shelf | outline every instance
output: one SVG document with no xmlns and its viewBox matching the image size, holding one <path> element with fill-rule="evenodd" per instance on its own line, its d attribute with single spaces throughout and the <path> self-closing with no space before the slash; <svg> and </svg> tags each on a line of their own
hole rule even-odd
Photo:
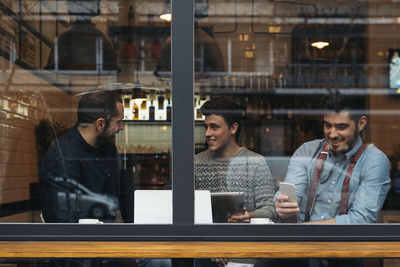
<svg viewBox="0 0 400 267">
<path fill-rule="evenodd" d="M 164 26 L 153 27 L 125 26 L 113 26 L 108 28 L 108 30 L 111 35 L 125 34 L 127 35 L 136 34 L 139 36 L 169 36 L 171 31 L 170 27 Z"/>
<path fill-rule="evenodd" d="M 123 122 L 127 124 L 138 125 L 152 125 L 156 126 L 158 125 L 163 126 L 168 125 L 172 125 L 172 121 L 160 120 L 156 120 L 152 121 L 148 120 L 123 120 Z M 195 120 L 195 125 L 203 125 L 203 121 Z"/>
<path fill-rule="evenodd" d="M 128 152 L 126 153 L 120 153 L 118 154 L 129 156 L 138 156 L 142 157 L 146 156 L 150 157 L 157 156 L 168 156 L 171 154 L 167 152 L 153 153 L 132 153 Z"/>
<path fill-rule="evenodd" d="M 171 121 L 163 120 L 123 120 L 124 123 L 131 124 L 135 124 L 139 125 L 143 124 L 144 125 L 166 125 L 171 124 Z"/>
</svg>

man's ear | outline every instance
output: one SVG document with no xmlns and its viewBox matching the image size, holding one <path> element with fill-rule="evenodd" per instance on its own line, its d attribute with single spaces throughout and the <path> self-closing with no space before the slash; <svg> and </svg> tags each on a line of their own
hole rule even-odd
<svg viewBox="0 0 400 267">
<path fill-rule="evenodd" d="M 98 118 L 95 122 L 95 126 L 97 131 L 101 131 L 100 132 L 104 130 L 106 126 L 106 123 L 104 118 Z"/>
<path fill-rule="evenodd" d="M 368 120 L 366 116 L 361 116 L 358 121 L 358 126 L 357 124 L 358 130 L 360 132 L 366 127 L 367 123 Z"/>
<path fill-rule="evenodd" d="M 238 123 L 233 123 L 230 128 L 231 135 L 236 135 L 236 133 L 239 127 Z"/>
</svg>

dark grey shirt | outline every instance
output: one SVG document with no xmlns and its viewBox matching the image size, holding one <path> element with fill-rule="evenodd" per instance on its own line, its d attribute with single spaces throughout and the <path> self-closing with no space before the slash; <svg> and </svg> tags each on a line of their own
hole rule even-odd
<svg viewBox="0 0 400 267">
<path fill-rule="evenodd" d="M 117 197 L 119 201 L 119 207 L 125 222 L 133 222 L 133 187 L 131 179 L 121 167 L 120 158 L 114 144 L 105 144 L 97 148 L 93 147 L 86 142 L 80 134 L 76 126 L 55 141 L 55 144 L 50 147 L 40 167 L 39 174 L 41 186 L 43 201 L 42 209 L 44 218 L 46 222 L 77 222 L 83 216 L 88 219 L 87 215 L 79 213 L 79 209 L 75 210 L 67 207 L 66 203 L 59 203 L 56 198 L 58 191 L 63 189 L 51 182 L 57 177 L 65 177 L 76 181 L 96 193 Z"/>
</svg>

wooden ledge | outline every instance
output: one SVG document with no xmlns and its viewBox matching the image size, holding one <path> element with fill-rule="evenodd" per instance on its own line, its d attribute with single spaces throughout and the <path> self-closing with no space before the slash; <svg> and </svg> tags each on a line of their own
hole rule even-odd
<svg viewBox="0 0 400 267">
<path fill-rule="evenodd" d="M 65 242 L 41 241 L 35 242 L 15 241 L 0 241 L 0 258 L 134 258 L 138 257 L 153 258 L 216 258 L 220 257 L 231 258 L 291 258 L 312 257 L 319 258 L 323 257 L 336 258 L 387 258 L 400 257 L 400 242 Z"/>
</svg>

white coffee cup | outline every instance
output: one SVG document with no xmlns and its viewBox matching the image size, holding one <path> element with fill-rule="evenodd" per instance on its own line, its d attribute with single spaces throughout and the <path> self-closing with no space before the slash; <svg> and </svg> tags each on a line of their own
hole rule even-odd
<svg viewBox="0 0 400 267">
<path fill-rule="evenodd" d="M 104 222 L 102 222 L 97 219 L 79 219 L 79 223 L 82 224 L 101 224 Z"/>
<path fill-rule="evenodd" d="M 273 221 L 271 219 L 267 218 L 251 218 L 250 221 L 251 224 L 273 224 Z"/>
</svg>

